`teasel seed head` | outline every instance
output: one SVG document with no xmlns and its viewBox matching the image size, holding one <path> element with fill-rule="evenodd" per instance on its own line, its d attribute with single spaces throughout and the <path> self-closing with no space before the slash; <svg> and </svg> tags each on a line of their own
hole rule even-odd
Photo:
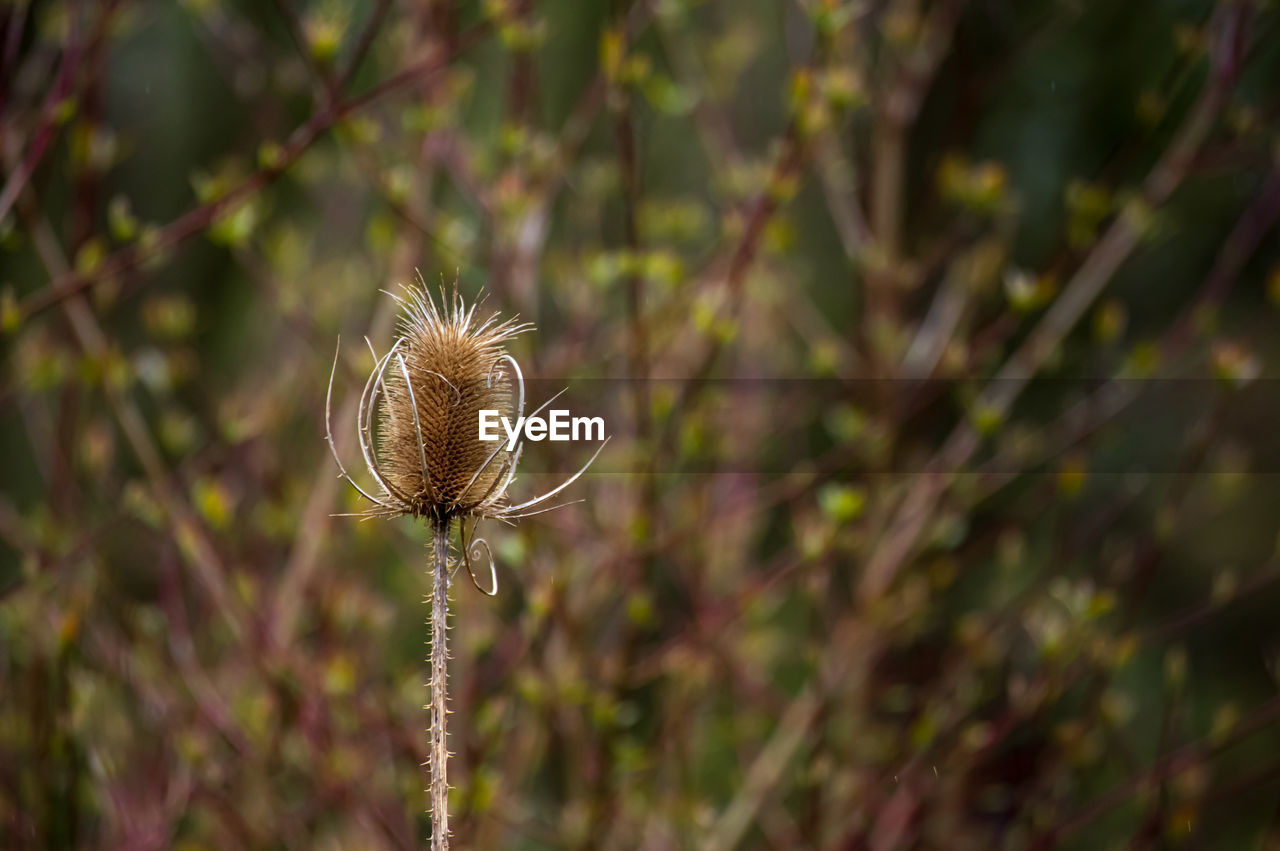
<svg viewBox="0 0 1280 851">
<path fill-rule="evenodd" d="M 503 505 L 515 459 L 502 440 L 496 443 L 478 440 L 479 413 L 487 408 L 510 418 L 516 409 L 515 390 L 504 342 L 533 326 L 514 317 L 501 322 L 496 312 L 480 323 L 474 317 L 481 300 L 468 309 L 454 290 L 451 301 L 437 304 L 424 289 L 408 288 L 400 325 L 401 341 L 384 376 L 385 391 L 378 414 L 382 469 L 389 483 L 404 496 L 412 514 L 439 521 L 461 516 L 485 516 Z"/>
<path fill-rule="evenodd" d="M 378 357 L 361 393 L 357 418 L 358 441 L 368 472 L 379 485 L 372 493 L 359 485 L 344 468 L 332 439 L 331 406 L 337 352 L 326 398 L 326 436 L 340 472 L 372 505 L 363 516 L 413 516 L 428 519 L 435 529 L 447 532 L 455 518 L 459 520 L 463 561 L 483 593 L 496 594 L 496 574 L 487 542 L 474 536 L 477 522 L 485 517 L 509 521 L 562 506 L 540 507 L 583 475 L 609 441 L 607 437 L 580 470 L 552 490 L 514 506 L 506 497 L 524 446 L 521 440 L 509 449 L 505 440 L 491 442 L 479 440 L 479 413 L 485 409 L 517 421 L 524 415 L 525 389 L 520 365 L 505 349 L 505 342 L 534 326 L 514 318 L 502 319 L 496 311 L 480 322 L 475 315 L 480 302 L 467 306 L 454 287 L 450 296 L 441 288 L 438 304 L 420 279 L 416 286 L 404 286 L 404 296 L 392 295 L 403 307 L 398 338 L 387 353 Z M 488 590 L 476 580 L 470 559 L 487 555 L 491 577 Z M 555 399 L 555 395 L 532 413 L 538 414 Z"/>
</svg>

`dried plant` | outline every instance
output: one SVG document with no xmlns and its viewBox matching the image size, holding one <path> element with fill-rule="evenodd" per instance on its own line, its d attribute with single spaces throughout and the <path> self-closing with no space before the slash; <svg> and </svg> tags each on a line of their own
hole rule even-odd
<svg viewBox="0 0 1280 851">
<path fill-rule="evenodd" d="M 378 487 L 372 494 L 349 476 L 333 443 L 330 412 L 337 351 L 326 397 L 326 438 L 342 476 L 374 505 L 358 516 L 368 517 L 409 515 L 429 521 L 433 535 L 431 610 L 430 799 L 433 819 L 432 848 L 447 848 L 449 835 L 447 797 L 447 599 L 449 580 L 449 537 L 454 519 L 458 521 L 461 557 L 475 586 L 489 596 L 497 594 L 497 575 L 491 549 L 485 539 L 474 537 L 478 521 L 488 518 L 509 521 L 571 504 L 542 505 L 579 479 L 607 444 L 607 437 L 584 466 L 554 489 L 514 506 L 506 498 L 524 447 L 521 439 L 512 448 L 502 439 L 493 450 L 478 435 L 479 414 L 484 410 L 498 411 L 500 416 L 524 416 L 525 390 L 520 364 L 503 348 L 506 341 L 534 326 L 512 317 L 502 321 L 496 312 L 480 323 L 474 314 L 482 299 L 467 307 L 455 286 L 450 299 L 441 288 L 439 305 L 419 278 L 418 287 L 406 286 L 404 298 L 391 294 L 403 308 L 399 337 L 381 358 L 373 349 L 374 365 L 360 398 L 356 424 L 362 456 Z M 490 573 L 487 589 L 477 581 L 471 560 L 484 552 Z M 533 413 L 538 414 L 555 399 L 555 395 Z"/>
</svg>

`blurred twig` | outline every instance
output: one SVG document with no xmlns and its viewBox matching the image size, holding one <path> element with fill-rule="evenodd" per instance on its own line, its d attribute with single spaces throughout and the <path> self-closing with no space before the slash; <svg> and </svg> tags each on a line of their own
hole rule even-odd
<svg viewBox="0 0 1280 851">
<path fill-rule="evenodd" d="M 143 416 L 124 388 L 117 385 L 111 376 L 112 349 L 104 332 L 84 300 L 73 297 L 61 300 L 63 307 L 79 345 L 87 354 L 104 367 L 103 390 L 123 433 L 147 475 L 160 509 L 174 526 L 174 535 L 185 557 L 212 598 L 216 609 L 237 641 L 244 640 L 249 625 L 244 613 L 227 586 L 226 571 L 216 550 L 186 499 L 170 479 L 161 454 L 152 438 Z M 29 217 L 37 251 L 51 278 L 65 277 L 69 272 L 69 265 L 47 221 L 33 212 Z"/>
<path fill-rule="evenodd" d="M 985 416 L 1003 417 L 1027 384 L 1138 245 L 1144 234 L 1144 219 L 1167 200 L 1186 175 L 1195 155 L 1213 128 L 1239 72 L 1243 31 L 1249 12 L 1248 4 L 1228 7 L 1217 22 L 1209 79 L 1195 105 L 1144 183 L 1140 201 L 1131 202 L 1130 208 L 1119 215 L 1030 335 L 989 383 L 978 404 Z M 950 475 L 961 468 L 979 446 L 981 437 L 972 423 L 965 422 L 956 428 L 902 503 L 863 572 L 859 593 L 866 599 L 874 599 L 883 594 L 905 562 L 935 504 L 945 490 Z"/>
<path fill-rule="evenodd" d="M 933 6 L 919 24 L 921 35 L 902 57 L 893 57 L 888 82 L 879 90 L 871 156 L 873 164 L 871 182 L 870 222 L 878 257 L 865 278 L 865 326 L 874 362 L 881 362 L 877 344 L 883 329 L 892 328 L 897 322 L 900 263 L 903 250 L 907 183 L 907 162 L 910 132 L 935 74 L 948 52 L 966 0 L 943 0 Z M 890 4 L 889 14 L 894 14 L 901 5 L 901 14 L 920 14 L 908 9 L 917 4 Z"/>
<path fill-rule="evenodd" d="M 146 251 L 130 246 L 114 252 L 90 275 L 68 270 L 58 275 L 48 287 L 27 296 L 20 304 L 20 315 L 24 321 L 57 303 L 106 281 L 117 278 L 136 267 L 154 253 L 174 246 L 206 229 L 220 219 L 230 214 L 278 178 L 334 124 L 405 86 L 436 74 L 446 67 L 451 55 L 436 51 L 429 56 L 407 66 L 361 94 L 322 109 L 296 129 L 282 147 L 274 162 L 261 168 L 225 195 L 194 208 L 159 230 L 154 240 L 148 242 Z M 485 25 L 478 25 L 462 38 L 458 49 L 463 50 L 484 34 Z"/>
<path fill-rule="evenodd" d="M 42 108 L 39 122 L 24 156 L 15 164 L 10 166 L 8 175 L 0 191 L 0 223 L 5 219 L 54 141 L 62 124 L 60 113 L 73 91 L 84 54 L 96 51 L 101 45 L 109 30 L 118 6 L 117 0 L 102 4 L 93 30 L 83 43 L 73 38 L 63 54 L 57 76 L 49 89 Z M 10 33 L 13 37 L 6 50 L 6 56 L 11 57 L 21 36 L 22 27 L 18 24 Z M 25 21 L 27 13 L 26 4 L 21 4 L 13 13 L 20 24 Z M 6 73 L 0 87 L 0 93 L 7 89 L 11 77 Z M 0 115 L 4 115 L 7 105 L 0 96 Z M 0 141 L 5 136 L 0 132 Z"/>
<path fill-rule="evenodd" d="M 1028 847 L 1034 849 L 1047 849 L 1057 847 L 1090 823 L 1131 798 L 1152 784 L 1160 782 L 1201 764 L 1213 756 L 1246 739 L 1280 719 L 1280 698 L 1272 698 L 1257 708 L 1234 727 L 1229 735 L 1195 742 L 1182 746 L 1156 761 L 1153 765 L 1103 795 L 1065 821 L 1033 838 Z"/>
<path fill-rule="evenodd" d="M 1242 214 L 1222 245 L 1212 266 L 1199 291 L 1159 340 L 1159 361 L 1169 373 L 1194 340 L 1196 319 L 1221 307 L 1250 259 L 1257 251 L 1263 239 L 1280 219 L 1280 169 L 1274 169 L 1264 181 L 1260 192 Z M 1144 388 L 1144 382 L 1136 376 L 1122 374 L 1106 383 L 1084 400 L 1076 404 L 1061 417 L 1062 426 L 1054 429 L 1040 458 L 1040 463 L 1058 457 L 1111 421 L 1139 398 Z M 1001 460 L 998 456 L 977 469 L 983 475 L 978 494 L 985 499 L 1018 478 L 1017 471 L 999 472 Z M 1032 460 L 1019 465 L 1024 469 L 1032 469 L 1038 464 Z"/>
</svg>

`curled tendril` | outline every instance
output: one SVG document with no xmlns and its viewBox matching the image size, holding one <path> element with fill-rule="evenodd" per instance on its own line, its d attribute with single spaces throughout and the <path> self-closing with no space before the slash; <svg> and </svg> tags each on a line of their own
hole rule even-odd
<svg viewBox="0 0 1280 851">
<path fill-rule="evenodd" d="M 496 370 L 497 380 L 501 380 L 504 375 L 503 371 L 497 368 L 504 361 L 509 362 L 515 374 L 518 391 L 517 415 L 523 418 L 525 403 L 525 391 L 523 375 L 518 363 L 510 354 L 503 353 L 491 365 L 486 382 L 488 387 L 492 389 Z"/>
<path fill-rule="evenodd" d="M 483 594 L 492 597 L 498 593 L 498 583 L 495 563 L 491 548 L 484 538 L 475 538 L 474 536 L 479 520 L 472 524 L 470 534 L 466 529 L 465 523 L 461 524 L 460 528 L 462 556 L 469 575 L 476 588 Z M 477 579 L 471 559 L 480 557 L 481 547 L 488 561 L 490 576 L 490 588 L 487 590 L 481 586 Z"/>
</svg>

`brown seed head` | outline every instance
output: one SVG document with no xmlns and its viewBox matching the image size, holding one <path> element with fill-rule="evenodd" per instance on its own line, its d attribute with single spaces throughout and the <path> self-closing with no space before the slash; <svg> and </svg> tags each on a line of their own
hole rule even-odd
<svg viewBox="0 0 1280 851">
<path fill-rule="evenodd" d="M 386 480 L 401 494 L 413 514 L 439 520 L 468 515 L 484 516 L 502 505 L 513 459 L 503 440 L 497 443 L 478 440 L 479 411 L 489 409 L 514 419 L 513 364 L 502 344 L 532 326 L 512 318 L 500 321 L 496 312 L 480 323 L 474 316 L 480 301 L 468 308 L 455 289 L 449 299 L 442 290 L 439 305 L 423 286 L 406 286 L 400 328 L 402 336 L 392 353 L 383 376 L 384 392 L 378 412 L 381 468 Z"/>
<path fill-rule="evenodd" d="M 500 321 L 497 312 L 477 324 L 474 304 L 468 309 L 454 288 L 451 300 L 442 292 L 438 306 L 419 279 L 420 287 L 405 287 L 405 297 L 394 296 L 404 308 L 400 336 L 385 355 L 378 357 L 360 396 L 356 426 L 363 461 L 377 485 L 371 493 L 350 476 L 337 450 L 332 434 L 331 403 L 340 347 L 336 350 L 325 403 L 326 439 L 342 477 L 373 505 L 363 516 L 398 516 L 408 514 L 427 518 L 445 541 L 453 518 L 459 518 L 462 559 L 478 589 L 491 596 L 497 593 L 497 574 L 488 542 L 474 535 L 480 518 L 497 518 L 508 522 L 568 505 L 543 505 L 580 479 L 610 441 L 607 436 L 580 470 L 547 492 L 517 504 L 508 504 L 506 492 L 523 448 L 520 441 L 509 452 L 504 441 L 479 440 L 480 411 L 491 410 L 508 419 L 524 415 L 524 381 L 516 360 L 504 350 L 503 342 L 533 326 L 513 318 Z M 489 585 L 481 586 L 473 570 L 472 559 L 484 554 L 489 559 Z M 373 438 L 373 415 L 378 414 L 377 439 Z M 533 413 L 538 413 L 556 398 L 556 394 Z M 464 519 L 476 518 L 468 531 Z"/>
</svg>

